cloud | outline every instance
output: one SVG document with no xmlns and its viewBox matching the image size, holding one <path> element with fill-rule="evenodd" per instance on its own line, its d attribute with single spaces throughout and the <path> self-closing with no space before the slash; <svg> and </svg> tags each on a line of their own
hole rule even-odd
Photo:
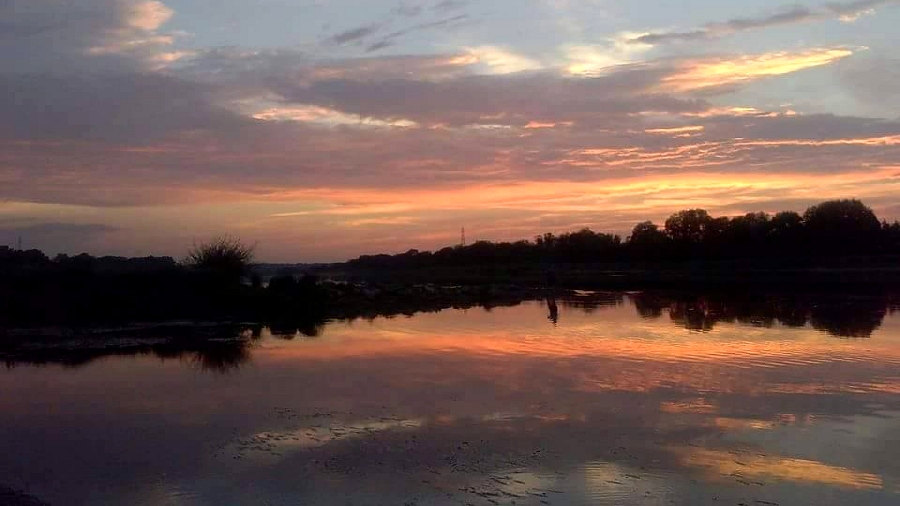
<svg viewBox="0 0 900 506">
<path fill-rule="evenodd" d="M 211 86 L 233 85 L 238 88 L 246 88 L 249 83 L 264 87 L 266 82 L 272 80 L 278 81 L 289 80 L 295 85 L 307 85 L 319 80 L 336 79 L 371 80 L 380 81 L 405 76 L 411 76 L 418 80 L 439 81 L 471 73 L 471 66 L 477 63 L 475 57 L 466 53 L 423 55 L 399 55 L 333 59 L 313 58 L 308 54 L 293 50 L 243 50 L 236 48 L 218 48 L 201 52 L 189 61 L 180 65 L 177 75 L 196 81 L 207 83 Z"/>
<path fill-rule="evenodd" d="M 629 187 L 649 189 L 662 185 L 661 195 L 676 196 L 676 175 L 691 172 L 685 181 L 697 196 L 710 189 L 689 181 L 703 172 L 714 173 L 725 189 L 740 187 L 741 174 L 758 174 L 761 190 L 782 179 L 788 187 L 811 188 L 811 183 L 838 191 L 839 182 L 880 186 L 879 191 L 891 191 L 891 170 L 860 173 L 858 167 L 890 166 L 900 152 L 897 140 L 900 124 L 835 117 L 759 116 L 749 125 L 741 117 L 704 119 L 701 140 L 643 132 L 653 126 L 640 118 L 610 119 L 608 124 L 587 128 L 521 129 L 501 134 L 469 130 L 450 132 L 432 129 L 386 130 L 324 130 L 314 127 L 281 127 L 234 139 L 171 142 L 154 149 L 114 149 L 109 146 L 4 144 L 3 165 L 20 167 L 24 172 L 8 184 L 0 197 L 98 205 L 135 205 L 252 200 L 379 203 L 359 198 L 362 193 L 390 205 L 408 204 L 415 194 L 421 208 L 437 208 L 451 201 L 476 209 L 498 205 L 490 188 L 497 186 L 513 202 L 537 209 L 556 209 L 564 196 L 604 195 L 635 199 Z M 582 208 L 601 211 L 606 202 L 596 200 Z M 427 188 L 450 192 L 443 199 L 428 193 Z M 359 193 L 324 191 L 344 187 L 359 188 Z M 811 180 L 786 176 L 790 172 L 810 174 Z M 461 198 L 467 192 L 481 195 L 478 200 Z M 609 128 L 619 121 L 621 131 Z M 803 166 L 791 163 L 803 158 Z M 837 179 L 824 178 L 831 172 Z"/>
<path fill-rule="evenodd" d="M 306 86 L 294 86 L 290 83 L 278 83 L 272 90 L 287 103 L 322 105 L 361 117 L 378 118 L 404 118 L 423 125 L 441 125 L 455 127 L 478 125 L 524 125 L 532 121 L 546 122 L 569 121 L 592 122 L 647 110 L 678 112 L 698 112 L 707 108 L 703 102 L 692 99 L 681 99 L 651 91 L 649 87 L 656 84 L 653 70 L 634 68 L 607 76 L 588 79 L 561 77 L 557 72 L 517 73 L 490 75 L 472 75 L 444 81 L 420 81 L 412 79 L 395 79 L 378 82 L 335 79 L 318 81 Z"/>
<path fill-rule="evenodd" d="M 488 74 L 509 74 L 528 71 L 540 70 L 546 68 L 542 63 L 534 59 L 520 55 L 508 49 L 496 46 L 479 46 L 465 49 L 469 56 L 473 58 L 473 62 L 485 68 Z"/>
<path fill-rule="evenodd" d="M 420 5 L 401 3 L 390 12 L 384 19 L 340 32 L 325 39 L 326 44 L 342 46 L 353 43 L 358 44 L 384 30 L 406 19 L 418 17 L 425 9 Z M 425 21 L 409 26 L 393 30 L 367 43 L 366 48 L 367 53 L 378 51 L 394 45 L 397 39 L 409 34 L 434 29 L 456 26 L 470 18 L 467 14 L 458 14 L 431 21 Z M 455 10 L 455 7 L 448 9 L 435 7 L 435 11 L 442 11 Z"/>
<path fill-rule="evenodd" d="M 706 129 L 703 125 L 692 125 L 688 126 L 675 127 L 663 128 L 652 128 L 644 129 L 645 133 L 653 134 L 672 135 L 678 135 L 688 133 L 688 134 L 702 132 Z"/>
<path fill-rule="evenodd" d="M 805 114 L 785 108 L 727 102 L 721 91 L 833 63 L 851 83 L 878 72 L 880 61 L 851 58 L 855 48 L 826 47 L 743 55 L 700 55 L 635 62 L 648 48 L 624 43 L 625 33 L 596 44 L 563 46 L 557 55 L 530 56 L 513 46 L 477 45 L 435 54 L 339 59 L 290 49 L 224 48 L 186 50 L 164 28 L 174 14 L 161 3 L 132 0 L 84 0 L 85 11 L 52 10 L 53 1 L 20 2 L 14 16 L 5 16 L 0 54 L 13 58 L 0 73 L 0 200 L 0 219 L 18 219 L 7 228 L 57 222 L 60 215 L 81 223 L 105 223 L 117 230 L 97 231 L 84 247 L 123 244 L 147 249 L 215 230 L 287 245 L 284 228 L 294 226 L 316 241 L 296 239 L 297 251 L 339 251 L 344 254 L 411 246 L 435 247 L 457 234 L 460 220 L 490 238 L 516 239 L 540 232 L 586 226 L 623 232 L 645 218 L 658 218 L 687 205 L 726 211 L 775 208 L 835 196 L 859 196 L 875 207 L 889 209 L 900 187 L 900 125 L 896 122 L 846 116 Z M 412 25 L 393 37 L 465 21 L 462 14 Z M 873 76 L 870 91 L 859 85 L 858 93 L 890 98 L 893 89 Z M 344 33 L 341 42 L 368 44 L 388 29 L 366 33 Z M 159 61 L 180 61 L 161 71 Z M 162 225 L 179 222 L 177 231 Z"/>
<path fill-rule="evenodd" d="M 92 76 L 51 76 L 42 74 L 0 75 L 0 134 L 9 139 L 92 139 L 113 142 L 117 141 L 148 142 L 190 131 L 213 129 L 221 134 L 230 131 L 235 133 L 250 121 L 214 104 L 215 91 L 202 85 L 167 75 L 155 73 L 117 73 Z"/>
<path fill-rule="evenodd" d="M 0 3 L 0 26 L 4 35 L 0 35 L 0 57 L 6 64 L 6 73 L 13 69 L 17 72 L 86 72 L 100 70 L 119 70 L 125 68 L 145 70 L 159 65 L 158 53 L 170 52 L 177 36 L 159 31 L 173 16 L 173 11 L 161 2 L 153 0 L 85 0 L 77 2 L 58 2 L 51 0 L 13 0 Z"/>
<path fill-rule="evenodd" d="M 872 51 L 859 58 L 853 58 L 841 63 L 836 69 L 839 81 L 852 96 L 873 110 L 877 115 L 889 115 L 900 118 L 900 89 L 897 85 L 900 80 L 900 59 L 884 51 Z"/>
<path fill-rule="evenodd" d="M 810 68 L 831 64 L 842 59 L 853 55 L 853 51 L 846 48 L 817 48 L 795 53 L 779 52 L 733 58 L 711 59 L 700 59 L 683 63 L 677 71 L 663 79 L 662 88 L 671 91 L 682 92 L 708 88 L 726 86 L 762 78 L 787 74 Z"/>
<path fill-rule="evenodd" d="M 771 150 L 810 151 L 805 158 L 826 147 L 830 158 L 816 169 L 835 170 L 858 163 L 882 163 L 896 152 L 896 146 L 875 141 L 815 145 L 748 143 L 773 139 L 877 139 L 897 134 L 897 125 L 836 117 L 795 117 L 747 109 L 724 108 L 659 90 L 660 86 L 680 90 L 710 85 L 709 65 L 723 65 L 736 73 L 711 72 L 717 82 L 754 79 L 805 67 L 784 56 L 758 56 L 725 64 L 725 60 L 676 60 L 622 66 L 597 77 L 572 77 L 553 69 L 524 73 L 473 74 L 484 53 L 475 61 L 457 56 L 371 58 L 347 61 L 311 62 L 300 53 L 221 53 L 200 56 L 184 73 L 121 74 L 99 77 L 4 76 L 0 81 L 0 178 L 4 183 L 0 198 L 107 206 L 278 199 L 279 189 L 338 187 L 346 184 L 374 188 L 484 184 L 490 182 L 567 180 L 579 182 L 616 180 L 633 171 L 676 171 L 680 167 L 740 171 L 753 156 L 755 167 L 785 162 Z M 694 140 L 676 137 L 684 125 L 654 124 L 656 116 L 683 118 L 712 145 L 692 147 Z M 614 156 L 586 155 L 601 147 Z M 744 145 L 728 144 L 735 136 L 749 139 Z M 873 150 L 864 157 L 859 148 Z"/>
<path fill-rule="evenodd" d="M 430 22 L 420 23 L 413 26 L 392 32 L 381 38 L 367 47 L 367 52 L 373 52 L 390 46 L 394 44 L 395 40 L 403 36 L 416 32 L 436 28 L 440 28 L 455 25 L 470 18 L 466 13 Z"/>
<path fill-rule="evenodd" d="M 384 128 L 408 128 L 418 126 L 415 122 L 403 119 L 394 119 L 382 120 L 374 118 L 350 115 L 342 112 L 318 106 L 276 106 L 253 113 L 253 118 L 267 121 L 294 121 L 320 124 L 330 126 L 346 126 Z"/>
<path fill-rule="evenodd" d="M 833 3 L 817 8 L 798 6 L 760 17 L 737 18 L 723 22 L 710 23 L 696 30 L 677 32 L 654 32 L 642 34 L 632 37 L 629 42 L 635 44 L 655 45 L 676 42 L 688 42 L 718 38 L 740 32 L 792 24 L 830 19 L 838 19 L 845 22 L 850 22 L 854 21 L 864 14 L 870 13 L 877 7 L 896 3 L 897 0 L 858 0 L 846 3 Z"/>
<path fill-rule="evenodd" d="M 375 33 L 382 28 L 383 24 L 379 22 L 358 27 L 334 34 L 326 39 L 326 43 L 338 45 L 344 45 L 350 43 L 357 42 Z"/>
<path fill-rule="evenodd" d="M 150 32 L 157 30 L 164 24 L 170 20 L 174 13 L 174 11 L 161 2 L 153 0 L 143 1 L 129 5 L 130 15 L 126 18 L 128 25 L 134 28 Z"/>
<path fill-rule="evenodd" d="M 600 52 L 588 47 L 573 47 L 568 50 L 570 59 L 574 61 L 568 68 L 568 72 L 574 75 L 595 75 L 624 62 L 604 52 Z"/>
<path fill-rule="evenodd" d="M 851 22 L 855 21 L 863 15 L 872 14 L 877 7 L 897 3 L 897 0 L 858 0 L 846 3 L 837 3 L 825 4 L 824 11 L 844 22 Z"/>
<path fill-rule="evenodd" d="M 651 111 L 681 114 L 703 114 L 711 108 L 705 101 L 684 97 L 685 93 L 730 89 L 750 82 L 834 63 L 853 54 L 852 50 L 844 48 L 817 48 L 796 52 L 777 52 L 743 56 L 672 59 L 636 64 L 618 65 L 596 75 L 572 76 L 501 48 L 488 46 L 468 49 L 466 57 L 447 57 L 431 60 L 435 67 L 426 69 L 424 60 L 416 62 L 427 72 L 424 79 L 408 73 L 400 77 L 385 75 L 375 79 L 355 77 L 353 71 L 333 71 L 300 78 L 268 80 L 260 85 L 279 98 L 278 108 L 317 106 L 359 117 L 391 122 L 403 119 L 420 125 L 454 127 L 504 125 L 518 127 L 532 122 L 545 123 L 573 122 L 583 127 L 615 121 L 622 125 L 621 116 Z M 432 79 L 427 73 L 440 68 L 445 78 Z M 376 60 L 368 60 L 364 67 L 377 68 Z"/>
</svg>

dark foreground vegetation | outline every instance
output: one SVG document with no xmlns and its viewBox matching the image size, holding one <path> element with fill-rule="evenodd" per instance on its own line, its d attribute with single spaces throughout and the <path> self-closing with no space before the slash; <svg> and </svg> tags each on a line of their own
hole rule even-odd
<svg viewBox="0 0 900 506">
<path fill-rule="evenodd" d="M 402 278 L 417 281 L 484 283 L 497 279 L 513 279 L 528 283 L 554 281 L 565 286 L 619 288 L 742 283 L 780 285 L 815 283 L 827 284 L 844 283 L 883 285 L 900 283 L 900 223 L 881 221 L 873 211 L 857 200 L 839 200 L 821 203 L 806 210 L 802 215 L 791 211 L 775 214 L 753 213 L 737 217 L 713 217 L 701 209 L 684 210 L 671 216 L 662 227 L 650 222 L 637 224 L 628 238 L 585 230 L 557 235 L 548 233 L 530 240 L 496 243 L 480 241 L 468 246 L 449 247 L 434 252 L 408 251 L 404 254 L 363 256 L 349 262 L 334 271 L 353 277 L 368 278 Z"/>
<path fill-rule="evenodd" d="M 167 257 L 130 258 L 59 255 L 52 260 L 38 250 L 18 251 L 0 247 L 0 335 L 42 333 L 46 335 L 81 334 L 88 330 L 138 322 L 201 323 L 246 322 L 264 323 L 272 328 L 308 332 L 330 318 L 353 319 L 441 310 L 446 308 L 501 305 L 539 297 L 540 289 L 514 286 L 451 287 L 430 285 L 411 286 L 397 283 L 361 284 L 320 280 L 317 276 L 286 274 L 274 276 L 265 281 L 251 269 L 252 249 L 233 239 L 223 238 L 194 249 L 182 263 Z"/>
<path fill-rule="evenodd" d="M 62 324 L 71 326 L 166 320 L 215 321 L 238 321 L 261 320 L 278 316 L 275 312 L 288 312 L 296 318 L 313 318 L 323 315 L 326 301 L 319 284 L 313 279 L 276 279 L 266 288 L 254 277 L 252 284 L 245 281 L 253 276 L 250 267 L 252 249 L 233 239 L 222 238 L 196 248 L 181 263 L 167 257 L 129 258 L 107 257 L 97 258 L 84 254 L 73 257 L 61 255 L 51 259 L 39 251 L 17 251 L 0 247 L 0 328 Z"/>
<path fill-rule="evenodd" d="M 350 318 L 412 313 L 443 308 L 500 305 L 564 294 L 567 288 L 631 289 L 699 287 L 717 289 L 751 288 L 797 291 L 854 287 L 869 290 L 890 290 L 900 285 L 900 224 L 882 222 L 859 200 L 830 201 L 811 208 L 804 213 L 752 214 L 735 218 L 712 218 L 704 210 L 686 210 L 672 216 L 662 229 L 649 222 L 637 225 L 628 239 L 587 230 L 559 235 L 546 234 L 533 241 L 510 243 L 479 242 L 467 247 L 446 248 L 433 253 L 412 251 L 399 255 L 368 256 L 301 275 L 286 273 L 265 280 L 252 268 L 253 248 L 227 237 L 196 247 L 180 262 L 168 257 L 128 258 L 60 255 L 51 259 L 41 252 L 0 248 L 0 337 L 16 329 L 55 326 L 77 329 L 134 322 L 261 322 L 277 329 L 310 330 L 330 318 Z"/>
</svg>

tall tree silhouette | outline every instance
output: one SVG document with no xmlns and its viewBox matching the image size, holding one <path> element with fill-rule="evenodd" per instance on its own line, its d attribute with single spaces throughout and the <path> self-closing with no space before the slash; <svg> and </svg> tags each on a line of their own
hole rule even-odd
<svg viewBox="0 0 900 506">
<path fill-rule="evenodd" d="M 684 243 L 697 244 L 701 243 L 706 237 L 706 233 L 709 226 L 713 221 L 708 212 L 702 209 L 692 209 L 678 212 L 665 221 L 665 229 L 668 235 L 675 241 Z"/>
<path fill-rule="evenodd" d="M 877 248 L 877 239 L 882 230 L 882 226 L 874 212 L 860 201 L 855 199 L 829 201 L 810 207 L 804 214 L 803 219 L 808 238 L 815 247 L 828 251 L 844 253 L 852 251 L 867 253 Z"/>
</svg>

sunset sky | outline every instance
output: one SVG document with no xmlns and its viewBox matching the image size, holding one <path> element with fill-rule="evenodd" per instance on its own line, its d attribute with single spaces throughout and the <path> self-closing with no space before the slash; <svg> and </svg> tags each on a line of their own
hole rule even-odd
<svg viewBox="0 0 900 506">
<path fill-rule="evenodd" d="M 900 14 L 899 0 L 811 1 L 629 0 L 4 0 L 0 8 L 0 244 L 41 248 L 48 252 L 182 256 L 192 243 L 226 233 L 257 244 L 260 261 L 308 262 L 343 260 L 360 254 L 437 248 L 457 243 L 463 225 L 470 240 L 513 240 L 586 227 L 625 235 L 639 220 L 662 220 L 678 209 L 702 207 L 717 215 L 796 209 L 833 197 L 859 197 L 883 218 L 900 219 Z"/>
</svg>

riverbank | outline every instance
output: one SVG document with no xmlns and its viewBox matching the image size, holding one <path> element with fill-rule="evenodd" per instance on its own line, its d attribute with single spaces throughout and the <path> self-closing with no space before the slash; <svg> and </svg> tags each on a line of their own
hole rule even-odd
<svg viewBox="0 0 900 506">
<path fill-rule="evenodd" d="M 852 289 L 860 291 L 875 291 L 900 288 L 900 258 L 891 256 L 873 257 L 841 257 L 823 261 L 788 259 L 776 263 L 758 260 L 673 262 L 663 263 L 576 263 L 554 264 L 513 263 L 498 265 L 443 266 L 438 268 L 411 268 L 371 269 L 342 264 L 319 268 L 314 271 L 320 277 L 358 283 L 429 284 L 477 286 L 509 284 L 577 289 L 635 290 L 644 289 L 758 289 L 774 291 L 818 290 L 829 291 Z"/>
<path fill-rule="evenodd" d="M 5 506 L 48 506 L 47 504 L 31 496 L 4 486 L 0 485 L 0 505 Z"/>
</svg>

